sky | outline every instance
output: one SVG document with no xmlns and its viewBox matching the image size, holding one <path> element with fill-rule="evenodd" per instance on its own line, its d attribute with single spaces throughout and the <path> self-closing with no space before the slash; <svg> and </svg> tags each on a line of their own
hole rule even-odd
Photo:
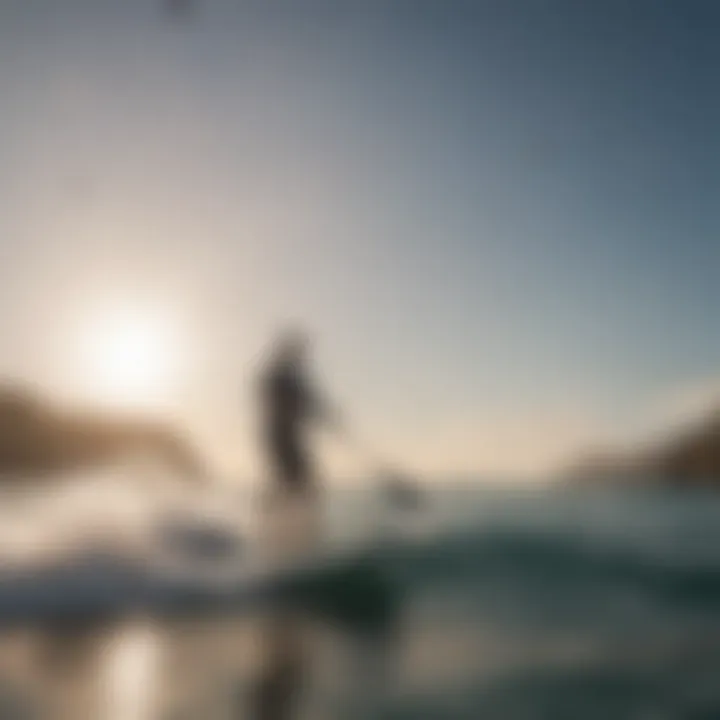
<svg viewBox="0 0 720 720">
<path fill-rule="evenodd" d="M 254 474 L 252 378 L 275 329 L 287 321 L 303 323 L 314 334 L 317 372 L 367 446 L 428 473 L 527 476 L 545 472 L 591 443 L 641 432 L 672 399 L 720 389 L 719 281 L 720 11 L 712 0 L 501 0 L 276 0 L 206 0 L 166 3 L 156 0 L 4 0 L 0 13 L 0 374 L 38 384 L 55 398 L 103 400 L 96 356 L 82 349 L 111 334 L 119 312 L 173 337 L 173 360 L 155 400 L 194 428 L 210 456 L 242 473 Z M 335 473 L 360 469 L 363 457 L 335 447 L 330 463 Z"/>
</svg>

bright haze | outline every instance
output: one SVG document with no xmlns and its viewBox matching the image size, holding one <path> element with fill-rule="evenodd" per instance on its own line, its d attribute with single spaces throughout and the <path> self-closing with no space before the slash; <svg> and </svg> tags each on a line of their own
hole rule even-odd
<svg viewBox="0 0 720 720">
<path fill-rule="evenodd" d="M 537 475 L 596 437 L 643 429 L 652 410 L 689 387 L 718 388 L 720 295 L 719 153 L 720 12 L 714 2 L 635 0 L 521 2 L 229 0 L 165 3 L 156 0 L 6 0 L 0 7 L 0 321 L 2 375 L 36 383 L 54 397 L 172 412 L 197 431 L 209 453 L 229 467 L 252 472 L 251 376 L 278 323 L 304 321 L 316 339 L 317 371 L 364 435 L 387 453 L 441 477 L 454 473 Z"/>
</svg>

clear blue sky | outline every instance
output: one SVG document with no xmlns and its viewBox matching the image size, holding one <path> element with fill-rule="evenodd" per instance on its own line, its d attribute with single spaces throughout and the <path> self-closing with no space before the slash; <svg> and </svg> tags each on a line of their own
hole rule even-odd
<svg viewBox="0 0 720 720">
<path fill-rule="evenodd" d="M 5 0 L 0 9 L 0 370 L 72 395 L 78 370 L 73 333 L 86 311 L 113 297 L 169 306 L 181 325 L 192 364 L 178 383 L 177 406 L 191 422 L 201 417 L 209 445 L 245 463 L 249 371 L 277 322 L 289 317 L 305 321 L 316 332 L 319 370 L 372 441 L 431 470 L 523 471 L 549 461 L 607 427 L 632 427 L 668 389 L 717 376 L 720 365 L 720 219 L 720 7 L 710 0 L 524 0 L 198 1 L 186 16 L 169 17 L 158 0 Z"/>
</svg>

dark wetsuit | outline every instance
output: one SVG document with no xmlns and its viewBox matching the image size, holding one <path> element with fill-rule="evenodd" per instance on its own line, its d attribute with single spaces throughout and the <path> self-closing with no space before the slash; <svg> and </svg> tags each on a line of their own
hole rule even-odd
<svg viewBox="0 0 720 720">
<path fill-rule="evenodd" d="M 263 441 L 275 481 L 283 488 L 302 491 L 311 489 L 314 474 L 311 455 L 306 446 L 306 434 L 309 422 L 316 415 L 317 407 L 315 398 L 309 389 L 299 369 L 288 362 L 272 367 L 263 379 L 261 390 L 264 415 Z"/>
</svg>

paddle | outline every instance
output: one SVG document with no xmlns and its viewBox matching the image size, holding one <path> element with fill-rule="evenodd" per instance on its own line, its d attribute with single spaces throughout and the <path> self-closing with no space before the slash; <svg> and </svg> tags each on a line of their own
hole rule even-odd
<svg viewBox="0 0 720 720">
<path fill-rule="evenodd" d="M 382 495 L 393 508 L 404 511 L 418 510 L 424 507 L 426 503 L 426 497 L 420 487 L 420 482 L 409 473 L 397 470 L 394 466 L 381 459 L 381 458 L 344 427 L 339 429 L 339 434 L 345 442 L 363 461 L 370 469 L 372 474 L 378 478 Z"/>
</svg>

